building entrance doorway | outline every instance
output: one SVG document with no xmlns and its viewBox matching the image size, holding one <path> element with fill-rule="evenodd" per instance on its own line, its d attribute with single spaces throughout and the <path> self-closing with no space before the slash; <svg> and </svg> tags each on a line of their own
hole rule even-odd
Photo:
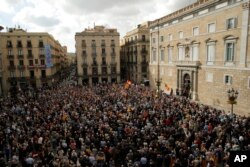
<svg viewBox="0 0 250 167">
<path fill-rule="evenodd" d="M 191 79 L 189 74 L 185 74 L 183 77 L 182 91 L 182 95 L 188 98 L 190 97 L 191 83 Z"/>
</svg>

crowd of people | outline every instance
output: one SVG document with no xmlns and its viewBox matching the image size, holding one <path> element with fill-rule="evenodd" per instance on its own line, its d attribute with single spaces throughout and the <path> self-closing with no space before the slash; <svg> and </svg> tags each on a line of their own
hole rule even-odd
<svg viewBox="0 0 250 167">
<path fill-rule="evenodd" d="M 15 167 L 19 166 L 56 167 L 75 167 L 79 166 L 86 167 L 131 167 L 135 166 L 150 167 L 228 167 L 229 151 L 236 150 L 250 150 L 250 117 L 231 115 L 217 109 L 191 101 L 187 98 L 176 96 L 162 95 L 156 98 L 154 91 L 147 87 L 133 84 L 126 90 L 122 84 L 99 84 L 94 86 L 64 85 L 58 85 L 48 89 L 38 89 L 35 96 L 30 96 L 24 93 L 20 92 L 15 102 L 9 97 L 1 101 L 0 122 L 0 166 L 10 166 Z"/>
</svg>

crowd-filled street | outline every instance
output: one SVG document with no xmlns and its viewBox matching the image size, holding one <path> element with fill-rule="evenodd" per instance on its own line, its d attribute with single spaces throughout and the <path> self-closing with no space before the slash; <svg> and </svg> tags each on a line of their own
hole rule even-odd
<svg viewBox="0 0 250 167">
<path fill-rule="evenodd" d="M 100 84 L 93 86 L 79 86 L 71 79 L 75 71 L 71 71 L 62 79 L 61 83 L 49 88 L 41 88 L 35 91 L 34 97 L 20 91 L 14 101 L 11 97 L 1 100 L 0 123 L 0 166 L 48 166 L 53 167 L 96 166 L 100 167 L 139 166 L 145 166 L 165 167 L 172 166 L 179 167 L 200 166 L 204 167 L 211 166 L 227 167 L 229 150 L 250 150 L 250 117 L 232 116 L 222 111 L 194 102 L 182 97 L 163 95 L 159 98 L 155 98 L 155 91 L 141 85 L 132 85 L 127 89 L 121 84 Z"/>
</svg>

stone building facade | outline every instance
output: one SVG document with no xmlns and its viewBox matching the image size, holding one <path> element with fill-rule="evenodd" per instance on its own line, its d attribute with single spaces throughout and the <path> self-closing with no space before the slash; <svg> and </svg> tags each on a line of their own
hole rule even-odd
<svg viewBox="0 0 250 167">
<path fill-rule="evenodd" d="M 249 24 L 249 0 L 198 0 L 197 2 L 156 20 L 150 25 L 150 46 L 150 80 L 154 87 L 156 87 L 155 79 L 159 77 L 161 81 L 160 89 L 164 90 L 166 85 L 183 95 L 205 104 L 230 111 L 231 107 L 228 103 L 228 97 L 227 90 L 231 88 L 238 90 L 239 94 L 235 108 L 235 112 L 247 115 L 250 113 L 250 69 Z"/>
<path fill-rule="evenodd" d="M 149 23 L 151 22 L 144 22 L 146 23 L 139 24 L 136 29 L 133 30 L 126 33 L 126 34 L 122 40 L 121 49 L 121 69 L 122 73 L 122 77 L 124 80 L 128 79 L 132 81 L 132 82 L 141 83 L 148 79 L 148 70 L 149 54 L 150 56 L 149 49 Z"/>
<path fill-rule="evenodd" d="M 103 26 L 94 26 L 94 28 L 85 29 L 85 30 L 81 32 L 77 32 L 75 36 L 76 46 L 77 66 L 78 80 L 78 84 L 91 84 L 89 85 L 100 83 L 111 83 L 120 82 L 120 57 L 119 34 L 116 29 L 106 28 Z"/>
<path fill-rule="evenodd" d="M 27 89 L 27 87 L 31 87 L 35 88 L 44 85 L 50 85 L 54 82 L 56 82 L 59 76 L 58 73 L 61 68 L 61 64 L 63 60 L 65 55 L 64 50 L 60 43 L 56 40 L 50 34 L 43 32 L 27 32 L 20 28 L 10 28 L 5 32 L 0 32 L 0 44 L 2 60 L 2 87 L 4 94 L 8 93 L 10 89 L 14 88 L 16 89 L 20 88 Z M 50 50 L 52 67 L 48 67 L 46 63 L 46 59 L 45 46 L 50 46 Z"/>
</svg>

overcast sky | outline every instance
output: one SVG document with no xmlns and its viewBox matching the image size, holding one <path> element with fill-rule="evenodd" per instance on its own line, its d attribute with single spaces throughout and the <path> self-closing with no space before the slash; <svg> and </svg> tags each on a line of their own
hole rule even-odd
<svg viewBox="0 0 250 167">
<path fill-rule="evenodd" d="M 94 24 L 97 25 L 103 25 L 112 28 L 117 28 L 121 38 L 129 31 L 135 28 L 137 25 L 146 21 L 151 21 L 170 13 L 198 0 L 0 0 L 0 25 L 4 27 L 6 32 L 6 27 L 14 27 L 20 25 L 22 29 L 26 29 L 30 32 L 48 32 L 63 45 L 67 46 L 69 52 L 75 52 L 75 45 L 74 36 L 76 32 L 80 32 L 89 27 L 92 28 Z"/>
</svg>

